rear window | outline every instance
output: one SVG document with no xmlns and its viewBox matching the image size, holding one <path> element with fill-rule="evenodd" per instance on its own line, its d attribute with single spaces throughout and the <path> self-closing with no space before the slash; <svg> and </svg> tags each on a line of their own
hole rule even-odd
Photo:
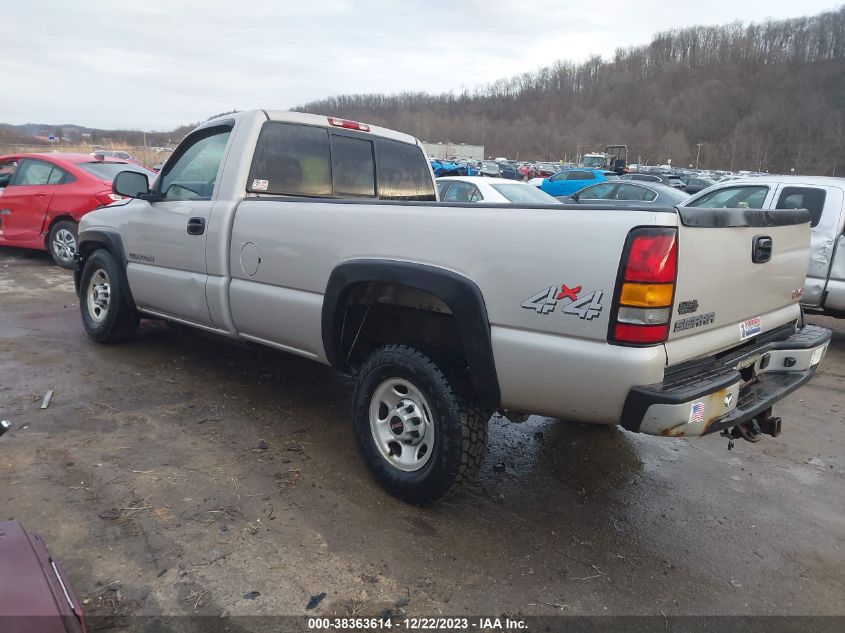
<svg viewBox="0 0 845 633">
<path fill-rule="evenodd" d="M 530 185 L 514 184 L 492 184 L 491 187 L 506 198 L 509 202 L 516 203 L 543 204 L 560 204 L 558 200 L 535 187 Z"/>
<path fill-rule="evenodd" d="M 144 174 L 149 177 L 154 174 L 148 170 L 131 163 L 105 162 L 84 162 L 76 165 L 101 180 L 111 181 L 115 178 L 117 174 L 123 171 L 130 171 Z"/>
<path fill-rule="evenodd" d="M 435 201 L 436 197 L 429 164 L 419 146 L 378 138 L 371 139 L 331 133 L 327 128 L 279 122 L 267 122 L 259 136 L 248 183 L 248 191 L 293 196 L 353 198 L 377 196 L 382 199 Z"/>
<path fill-rule="evenodd" d="M 332 195 L 331 168 L 331 158 L 328 132 L 325 128 L 276 122 L 269 122 L 264 125 L 259 137 L 248 183 L 251 191 L 263 192 L 283 195 L 328 197 Z"/>
<path fill-rule="evenodd" d="M 569 180 L 590 180 L 594 179 L 593 173 L 588 171 L 574 171 L 570 172 L 567 172 L 566 179 Z"/>
<path fill-rule="evenodd" d="M 377 147 L 378 183 L 379 198 L 391 200 L 422 201 L 436 201 L 434 186 L 429 166 L 422 151 L 418 146 L 386 139 L 378 139 L 376 143 Z"/>
<path fill-rule="evenodd" d="M 823 189 L 803 187 L 785 187 L 781 193 L 776 206 L 777 209 L 806 209 L 810 212 L 811 218 L 811 227 L 816 227 L 820 222 L 826 197 L 826 193 Z"/>
<path fill-rule="evenodd" d="M 373 155 L 373 143 L 367 140 L 336 135 L 332 135 L 331 144 L 333 195 L 337 197 L 375 197 L 375 165 Z"/>
</svg>

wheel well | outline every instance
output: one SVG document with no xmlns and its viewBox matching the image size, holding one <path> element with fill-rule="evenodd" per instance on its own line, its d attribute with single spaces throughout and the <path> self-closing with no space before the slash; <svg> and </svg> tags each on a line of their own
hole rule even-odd
<svg viewBox="0 0 845 633">
<path fill-rule="evenodd" d="M 390 343 L 432 343 L 447 348 L 457 360 L 466 365 L 464 346 L 456 320 L 448 306 L 438 297 L 427 291 L 395 282 L 357 282 L 345 289 L 343 304 L 338 306 L 343 312 L 340 324 L 340 346 L 337 350 L 345 365 L 352 367 L 359 365 L 374 348 Z"/>
<path fill-rule="evenodd" d="M 449 349 L 468 369 L 470 381 L 479 401 L 491 408 L 498 408 L 501 398 L 492 345 L 492 334 L 483 295 L 475 283 L 461 274 L 434 266 L 404 261 L 359 259 L 340 263 L 331 273 L 323 300 L 321 329 L 326 358 L 332 366 L 342 371 L 349 371 L 372 347 L 382 343 L 435 343 Z"/>
<path fill-rule="evenodd" d="M 103 249 L 108 252 L 118 261 L 121 275 L 121 281 L 124 286 L 124 295 L 131 305 L 135 305 L 126 275 L 126 260 L 121 239 L 118 233 L 112 229 L 90 229 L 83 232 L 79 237 L 77 247 L 79 256 L 74 272 L 75 287 L 78 295 L 80 291 L 81 274 L 85 262 L 92 252 L 98 249 Z"/>
<path fill-rule="evenodd" d="M 61 221 L 69 221 L 74 223 L 78 225 L 78 223 L 72 216 L 68 215 L 60 215 L 53 218 L 47 226 L 44 232 L 44 238 L 45 248 L 49 249 L 49 236 L 50 232 L 55 224 Z"/>
</svg>

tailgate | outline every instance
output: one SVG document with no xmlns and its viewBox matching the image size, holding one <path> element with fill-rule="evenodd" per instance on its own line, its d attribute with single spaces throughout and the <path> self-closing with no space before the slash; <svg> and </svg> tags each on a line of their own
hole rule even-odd
<svg viewBox="0 0 845 633">
<path fill-rule="evenodd" d="M 671 325 L 666 348 L 668 365 L 731 348 L 799 317 L 799 303 L 805 279 L 810 242 L 809 213 L 802 210 L 709 209 L 679 207 L 681 223 L 678 229 L 678 272 Z"/>
</svg>

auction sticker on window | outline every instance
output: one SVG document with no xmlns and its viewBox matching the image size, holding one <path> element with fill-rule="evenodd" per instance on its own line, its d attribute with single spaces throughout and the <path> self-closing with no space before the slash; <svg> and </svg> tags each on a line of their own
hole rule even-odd
<svg viewBox="0 0 845 633">
<path fill-rule="evenodd" d="M 761 332 L 761 317 L 755 317 L 740 323 L 740 329 L 741 341 L 743 341 L 757 335 Z"/>
</svg>

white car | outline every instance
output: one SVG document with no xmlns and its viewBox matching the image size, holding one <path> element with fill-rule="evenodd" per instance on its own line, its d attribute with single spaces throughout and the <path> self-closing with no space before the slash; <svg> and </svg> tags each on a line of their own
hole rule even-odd
<svg viewBox="0 0 845 633">
<path fill-rule="evenodd" d="M 126 151 L 114 150 L 96 150 L 90 154 L 95 157 L 105 157 L 116 158 L 122 160 L 133 160 L 133 156 Z"/>
<path fill-rule="evenodd" d="M 523 182 L 474 176 L 450 176 L 436 179 L 440 200 L 446 202 L 457 202 L 474 203 L 479 202 L 509 204 L 517 203 L 522 204 L 559 204 L 560 201 L 540 190 L 536 187 Z"/>
</svg>

